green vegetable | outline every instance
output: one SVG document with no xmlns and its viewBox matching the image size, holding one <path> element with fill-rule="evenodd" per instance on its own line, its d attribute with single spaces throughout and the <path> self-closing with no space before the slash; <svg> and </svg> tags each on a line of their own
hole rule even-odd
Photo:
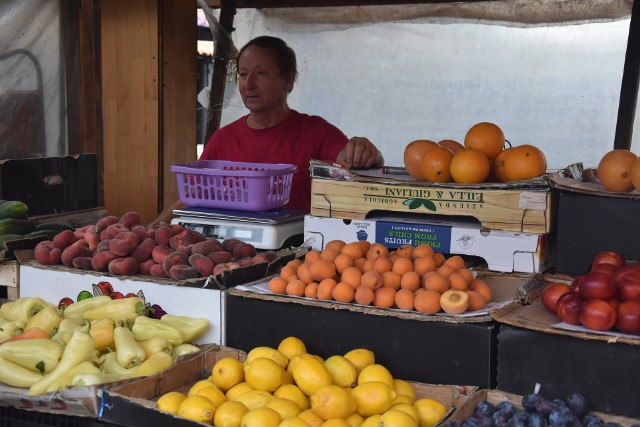
<svg viewBox="0 0 640 427">
<path fill-rule="evenodd" d="M 20 201 L 8 201 L 0 206 L 0 219 L 10 218 L 15 219 L 28 219 L 28 206 L 24 203 Z"/>
<path fill-rule="evenodd" d="M 6 219 L 0 219 L 0 235 L 11 234 L 18 234 L 22 235 L 27 234 L 33 231 L 35 227 L 35 225 L 33 221 L 26 219 L 4 218 Z"/>
<path fill-rule="evenodd" d="M 146 314 L 147 309 L 144 302 L 138 297 L 130 297 L 119 299 L 113 299 L 104 304 L 84 312 L 84 317 L 90 320 L 98 320 L 104 318 L 109 318 L 113 320 L 117 326 L 124 326 L 133 325 L 137 317 Z"/>
<path fill-rule="evenodd" d="M 8 342 L 0 345 L 0 357 L 4 359 L 36 372 L 47 373 L 53 370 L 58 364 L 63 352 L 63 346 L 55 341 L 39 338 L 41 339 L 33 339 Z"/>
<path fill-rule="evenodd" d="M 4 235 L 0 235 L 0 249 L 6 248 L 4 247 L 5 243 L 8 242 L 18 240 L 25 238 L 23 235 L 19 234 L 6 234 Z"/>
<path fill-rule="evenodd" d="M 190 342 L 202 336 L 209 326 L 209 320 L 205 318 L 200 318 L 185 316 L 179 316 L 166 314 L 161 317 L 161 321 L 167 323 L 180 331 L 183 337 L 183 342 Z"/>
<path fill-rule="evenodd" d="M 53 240 L 53 239 L 59 232 L 52 230 L 41 230 L 37 231 L 34 231 L 23 235 L 23 238 L 27 239 L 28 238 L 34 238 L 43 237 L 47 239 L 45 240 Z"/>
<path fill-rule="evenodd" d="M 120 365 L 125 368 L 130 368 L 138 366 L 145 360 L 146 356 L 144 348 L 136 341 L 131 330 L 124 326 L 117 326 L 114 330 L 114 337 L 117 360 Z"/>
<path fill-rule="evenodd" d="M 89 310 L 99 307 L 111 301 L 111 298 L 108 296 L 97 296 L 95 297 L 83 299 L 72 304 L 66 307 L 63 312 L 63 317 L 66 319 L 80 320 L 80 319 L 84 318 L 84 313 Z"/>
<path fill-rule="evenodd" d="M 30 387 L 42 379 L 42 375 L 36 371 L 25 368 L 17 364 L 0 357 L 0 382 L 10 386 L 25 388 Z"/>
<path fill-rule="evenodd" d="M 177 345 L 185 341 L 181 331 L 168 322 L 164 322 L 158 319 L 154 319 L 144 316 L 138 316 L 133 324 L 132 331 L 133 335 L 136 341 L 144 341 L 159 337 L 167 339 L 172 345 Z"/>
<path fill-rule="evenodd" d="M 76 228 L 66 224 L 62 223 L 56 223 L 51 222 L 47 223 L 40 223 L 36 224 L 34 231 L 43 231 L 41 230 L 54 231 L 60 232 L 66 230 L 75 231 Z"/>
<path fill-rule="evenodd" d="M 0 306 L 0 316 L 10 321 L 21 321 L 27 323 L 30 319 L 32 317 L 45 307 L 51 305 L 51 304 L 38 297 L 21 297 L 14 301 L 5 303 Z"/>
</svg>

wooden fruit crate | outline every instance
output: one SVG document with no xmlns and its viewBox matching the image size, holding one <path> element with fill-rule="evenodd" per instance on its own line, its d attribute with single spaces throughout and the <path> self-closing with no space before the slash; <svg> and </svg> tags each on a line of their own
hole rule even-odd
<svg viewBox="0 0 640 427">
<path fill-rule="evenodd" d="M 444 215 L 473 217 L 486 229 L 543 234 L 551 232 L 553 227 L 552 215 L 555 206 L 550 187 L 546 180 L 538 180 L 528 183 L 515 185 L 501 184 L 479 184 L 473 185 L 429 183 L 415 180 L 408 176 L 400 178 L 369 171 L 362 172 L 347 171 L 337 166 L 312 165 L 311 214 L 316 216 L 360 220 L 367 219 L 375 210 L 379 213 L 392 212 L 411 214 Z"/>
</svg>

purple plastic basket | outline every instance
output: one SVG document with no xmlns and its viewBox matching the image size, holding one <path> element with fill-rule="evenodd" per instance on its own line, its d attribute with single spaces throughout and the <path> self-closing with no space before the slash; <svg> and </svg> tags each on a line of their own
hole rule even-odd
<svg viewBox="0 0 640 427">
<path fill-rule="evenodd" d="M 186 206 L 254 211 L 260 211 L 278 208 L 288 203 L 291 194 L 292 178 L 297 169 L 295 165 L 287 164 L 249 163 L 217 160 L 203 160 L 185 164 L 171 165 L 170 170 L 176 173 L 177 183 L 180 201 Z"/>
</svg>

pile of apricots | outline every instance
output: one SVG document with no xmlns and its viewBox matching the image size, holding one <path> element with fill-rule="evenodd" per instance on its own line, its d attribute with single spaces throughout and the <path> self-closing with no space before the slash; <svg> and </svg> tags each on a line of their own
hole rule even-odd
<svg viewBox="0 0 640 427">
<path fill-rule="evenodd" d="M 334 240 L 327 243 L 322 250 L 313 249 L 306 253 L 304 259 L 295 259 L 283 266 L 279 274 L 269 280 L 269 290 L 273 293 L 322 300 L 412 311 L 428 314 L 443 312 L 454 315 L 483 309 L 491 300 L 491 290 L 486 282 L 475 277 L 465 265 L 463 258 L 457 255 L 447 258 L 441 253 L 436 253 L 428 243 L 417 246 L 404 245 L 393 251 L 381 244 L 359 241 L 347 243 L 341 240 Z"/>
</svg>

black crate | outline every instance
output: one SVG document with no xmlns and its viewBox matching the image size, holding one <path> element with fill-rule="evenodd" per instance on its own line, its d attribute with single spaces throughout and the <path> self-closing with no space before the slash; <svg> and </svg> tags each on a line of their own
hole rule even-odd
<svg viewBox="0 0 640 427">
<path fill-rule="evenodd" d="M 99 422 L 96 418 L 73 416 L 52 413 L 18 409 L 14 407 L 0 406 L 0 427 L 41 427 L 45 426 L 58 427 L 82 427 L 107 426 L 113 424 L 106 424 Z"/>
</svg>

